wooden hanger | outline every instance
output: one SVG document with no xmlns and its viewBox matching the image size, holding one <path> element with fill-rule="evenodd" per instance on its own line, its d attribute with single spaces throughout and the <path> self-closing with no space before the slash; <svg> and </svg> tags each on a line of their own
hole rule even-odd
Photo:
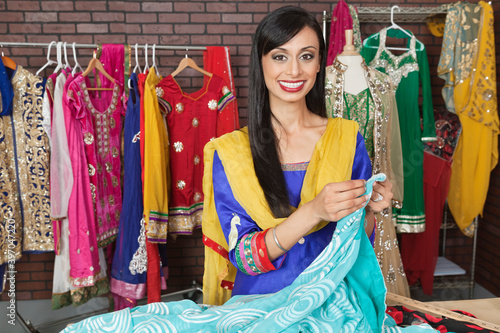
<svg viewBox="0 0 500 333">
<path fill-rule="evenodd" d="M 86 69 L 82 74 L 83 77 L 85 77 L 94 69 L 98 70 L 100 73 L 104 75 L 107 79 L 113 83 L 115 83 L 115 79 L 108 74 L 105 70 L 101 62 L 96 57 L 95 50 L 94 52 L 94 56 L 89 63 L 88 67 Z M 101 90 L 99 91 L 108 90 L 113 90 L 113 88 L 87 88 L 87 90 Z"/>
<path fill-rule="evenodd" d="M 177 68 L 170 76 L 174 77 L 187 67 L 190 67 L 195 70 L 209 77 L 212 77 L 212 73 L 206 71 L 201 68 L 190 58 L 186 54 L 185 58 L 182 59 L 179 64 Z"/>
<path fill-rule="evenodd" d="M 3 52 L 2 55 L 2 61 L 5 67 L 7 67 L 13 70 L 15 70 L 17 66 L 15 62 L 10 58 L 3 55 Z"/>
</svg>

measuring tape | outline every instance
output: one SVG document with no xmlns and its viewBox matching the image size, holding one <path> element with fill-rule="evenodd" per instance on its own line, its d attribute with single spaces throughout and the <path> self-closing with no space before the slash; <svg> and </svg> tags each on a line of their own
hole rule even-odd
<svg viewBox="0 0 500 333">
<path fill-rule="evenodd" d="M 389 292 L 387 292 L 386 300 L 387 300 L 404 306 L 416 310 L 431 314 L 435 314 L 456 320 L 461 321 L 467 322 L 493 331 L 500 332 L 500 326 L 486 321 L 474 318 L 448 310 L 439 307 L 415 300 L 402 296 Z"/>
</svg>

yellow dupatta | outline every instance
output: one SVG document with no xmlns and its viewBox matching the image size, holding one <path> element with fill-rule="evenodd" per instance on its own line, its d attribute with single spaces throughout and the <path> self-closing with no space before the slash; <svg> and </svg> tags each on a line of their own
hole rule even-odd
<svg viewBox="0 0 500 333">
<path fill-rule="evenodd" d="M 213 191 L 212 170 L 214 153 L 216 149 L 223 166 L 235 198 L 262 230 L 274 227 L 286 218 L 274 218 L 254 171 L 248 136 L 246 127 L 223 136 L 208 143 L 204 150 L 204 175 L 203 179 L 204 207 L 202 222 L 203 238 L 205 246 L 205 268 L 203 282 L 204 303 L 219 305 L 225 303 L 231 296 L 231 291 L 237 269 L 227 260 L 228 245 L 222 231 L 215 207 Z M 358 123 L 339 118 L 329 119 L 326 130 L 316 145 L 307 169 L 302 189 L 300 206 L 316 197 L 326 184 L 333 182 L 339 182 L 351 179 L 352 168 L 356 147 L 358 128 Z M 323 221 L 315 227 L 309 233 L 319 230 L 329 222 Z"/>
<path fill-rule="evenodd" d="M 473 62 L 474 70 L 471 75 L 456 85 L 454 91 L 454 104 L 462 126 L 462 131 L 454 154 L 448 198 L 449 207 L 457 224 L 465 235 L 472 237 L 475 231 L 473 221 L 476 216 L 482 213 L 487 196 L 490 179 L 490 173 L 496 166 L 499 158 L 498 147 L 499 124 L 496 85 L 496 67 L 493 16 L 493 8 L 487 3 L 481 0 L 482 11 L 478 44 L 475 61 Z"/>
</svg>

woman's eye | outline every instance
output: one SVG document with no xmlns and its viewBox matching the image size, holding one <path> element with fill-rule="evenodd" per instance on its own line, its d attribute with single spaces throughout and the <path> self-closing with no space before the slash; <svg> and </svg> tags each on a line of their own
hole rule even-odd
<svg viewBox="0 0 500 333">
<path fill-rule="evenodd" d="M 274 57 L 273 55 L 273 60 L 282 61 L 286 59 L 287 58 L 283 55 L 275 55 Z"/>
<path fill-rule="evenodd" d="M 314 55 L 312 54 L 305 54 L 300 57 L 305 60 L 310 60 L 314 58 Z"/>
</svg>

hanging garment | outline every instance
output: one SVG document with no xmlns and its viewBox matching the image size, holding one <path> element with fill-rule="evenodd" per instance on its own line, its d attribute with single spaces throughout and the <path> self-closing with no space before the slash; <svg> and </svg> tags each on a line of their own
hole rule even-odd
<svg viewBox="0 0 500 333">
<path fill-rule="evenodd" d="M 140 99 L 137 74 L 132 73 L 130 95 L 128 99 L 124 128 L 124 179 L 123 202 L 118 234 L 111 272 L 110 288 L 112 292 L 126 298 L 137 300 L 145 297 L 146 287 L 146 278 L 147 262 L 145 222 L 143 218 L 143 203 L 141 169 L 140 141 Z"/>
<path fill-rule="evenodd" d="M 82 131 L 80 122 L 76 119 L 75 101 L 73 97 L 74 92 L 69 89 L 74 78 L 71 74 L 67 78 L 63 76 L 56 83 L 54 94 L 54 109 L 56 121 L 53 123 L 54 142 L 59 155 L 57 159 L 60 169 L 55 169 L 53 176 L 60 185 L 55 189 L 60 191 L 61 206 L 57 206 L 53 213 L 63 218 L 66 210 L 62 209 L 67 205 L 67 218 L 60 219 L 60 253 L 55 257 L 52 308 L 57 309 L 71 304 L 78 305 L 85 303 L 90 299 L 109 292 L 109 283 L 106 277 L 106 264 L 103 251 L 97 247 L 95 215 L 91 195 L 88 163 L 86 158 Z M 66 191 L 68 184 L 61 181 L 66 176 L 70 171 L 73 182 L 69 198 Z M 59 121 L 59 102 L 62 98 L 62 110 L 64 118 L 64 122 Z M 65 156 L 66 148 L 62 139 L 64 129 L 65 133 L 69 162 Z M 66 78 L 63 87 L 61 95 L 61 83 Z"/>
<path fill-rule="evenodd" d="M 217 136 L 217 128 L 222 112 L 228 103 L 233 100 L 234 96 L 223 79 L 213 74 L 201 89 L 192 93 L 185 93 L 173 77 L 169 75 L 158 83 L 156 90 L 159 102 L 166 114 L 170 144 L 170 158 L 172 187 L 169 202 L 168 230 L 172 234 L 191 234 L 194 229 L 201 227 L 201 218 L 203 207 L 203 192 L 202 187 L 203 165 L 203 148 L 205 144 Z"/>
<path fill-rule="evenodd" d="M 12 115 L 0 117 L 0 212 L 1 216 L 0 231 L 0 264 L 21 258 L 23 252 L 45 252 L 54 250 L 52 227 L 50 216 L 49 175 L 49 153 L 48 138 L 42 125 L 42 103 L 45 80 L 31 73 L 18 65 L 15 71 L 6 70 L 14 93 Z"/>
<path fill-rule="evenodd" d="M 79 75 L 70 83 L 69 90 L 73 91 L 71 96 L 75 118 L 80 121 L 83 134 L 83 138 L 90 179 L 90 187 L 95 210 L 97 225 L 97 239 L 99 247 L 103 247 L 115 240 L 118 229 L 122 202 L 121 191 L 121 164 L 120 155 L 123 106 L 119 98 L 120 88 L 116 83 L 112 91 L 99 91 L 99 95 L 93 91 L 89 92 L 87 88 L 91 86 L 88 78 Z"/>
<path fill-rule="evenodd" d="M 220 77 L 228 84 L 228 88 L 230 89 L 234 96 L 236 96 L 233 76 L 231 66 L 229 48 L 230 47 L 207 46 L 207 50 L 203 52 L 204 69 L 207 71 Z M 240 128 L 239 121 L 237 102 L 236 97 L 233 100 L 229 102 L 221 113 L 218 120 L 217 127 L 217 137 L 218 137 L 224 134 Z"/>
<path fill-rule="evenodd" d="M 344 0 L 340 0 L 336 5 L 332 13 L 330 29 L 330 38 L 328 47 L 327 66 L 332 65 L 339 54 L 343 52 L 343 49 L 346 44 L 345 31 L 349 29 L 353 29 L 353 40 L 352 42 L 357 53 L 361 50 L 361 36 L 358 16 L 357 13 L 357 9 L 353 6 L 347 4 Z"/>
<path fill-rule="evenodd" d="M 472 237 L 475 231 L 473 221 L 476 216 L 482 213 L 487 194 L 490 181 L 490 173 L 498 163 L 498 144 L 499 124 L 496 85 L 496 69 L 493 9 L 488 3 L 481 1 L 482 11 L 480 32 L 478 38 L 478 47 L 476 56 L 473 62 L 471 75 L 456 83 L 453 92 L 455 108 L 462 126 L 462 130 L 453 160 L 448 201 L 451 212 L 459 227 L 465 235 Z"/>
<path fill-rule="evenodd" d="M 148 299 L 147 303 L 161 302 L 161 289 L 166 289 L 166 282 L 162 275 L 160 257 L 157 243 L 166 242 L 168 227 L 168 211 L 169 199 L 168 194 L 170 186 L 169 178 L 170 168 L 168 149 L 169 142 L 167 130 L 163 115 L 161 114 L 156 93 L 156 86 L 160 79 L 152 67 L 147 74 L 138 74 L 139 91 L 142 91 L 141 98 L 142 105 L 141 116 L 141 142 L 143 170 L 143 191 L 144 215 L 146 227 L 147 277 L 146 289 Z"/>
<path fill-rule="evenodd" d="M 361 225 L 364 215 L 364 207 L 338 221 L 336 230 L 327 246 L 308 268 L 289 286 L 276 293 L 263 295 L 235 296 L 222 306 L 210 307 L 202 307 L 189 300 L 176 302 L 152 304 L 93 317 L 67 327 L 63 332 L 84 332 L 97 329 L 110 329 L 122 332 L 132 332 L 142 330 L 153 330 L 157 332 L 186 331 L 219 331 L 290 332 L 395 332 L 436 332 L 427 324 L 410 326 L 402 328 L 396 327 L 394 321 L 385 314 L 385 287 L 372 248 Z M 366 195 L 371 195 L 373 181 L 380 181 L 384 179 L 384 175 L 377 175 L 368 181 Z"/>
<path fill-rule="evenodd" d="M 433 142 L 427 142 L 424 147 L 424 191 L 426 215 L 426 229 L 423 233 L 411 234 L 403 234 L 401 241 L 401 254 L 409 283 L 412 285 L 419 281 L 425 294 L 432 295 L 435 269 L 439 252 L 439 236 L 443 218 L 443 211 L 448 191 L 451 174 L 451 166 L 453 154 L 458 141 L 460 130 L 460 123 L 457 115 L 442 109 L 440 112 L 435 112 L 437 141 Z"/>
<path fill-rule="evenodd" d="M 0 61 L 0 116 L 7 116 L 12 114 L 14 94 L 13 88 L 8 74 L 6 68 L 3 63 L 3 61 Z"/>
<path fill-rule="evenodd" d="M 394 87 L 390 82 L 388 76 L 366 66 L 365 62 L 361 63 L 365 73 L 365 77 L 359 79 L 367 81 L 368 88 L 356 95 L 344 92 L 346 66 L 336 59 L 334 64 L 326 69 L 326 96 L 327 113 L 329 117 L 340 117 L 356 121 L 360 126 L 360 132 L 363 136 L 368 153 L 373 166 L 373 174 L 382 172 L 388 175 L 393 184 L 394 206 L 401 208 L 403 194 L 403 169 L 399 120 L 394 92 Z M 384 212 L 375 214 L 376 226 L 374 249 L 383 274 L 387 290 L 396 294 L 409 297 L 409 289 L 402 263 L 391 210 L 387 208 Z"/>
<path fill-rule="evenodd" d="M 456 113 L 454 99 L 454 90 L 456 85 L 471 76 L 472 72 L 476 65 L 474 62 L 477 56 L 478 46 L 478 35 L 480 27 L 482 9 L 481 4 L 461 2 L 447 5 L 446 12 L 445 31 L 443 37 L 442 48 L 437 71 L 439 77 L 445 80 L 445 84 L 442 89 L 442 95 L 447 108 L 451 112 Z"/>
<path fill-rule="evenodd" d="M 394 29 L 388 30 L 384 27 L 379 34 L 365 40 L 365 44 L 362 50 L 362 55 L 367 63 L 376 69 L 388 74 L 396 88 L 396 98 L 399 117 L 403 156 L 404 190 L 403 207 L 393 211 L 396 218 L 396 227 L 398 232 L 407 233 L 421 232 L 425 230 L 425 210 L 423 192 L 423 142 L 436 140 L 433 111 L 429 69 L 426 51 L 422 44 L 422 50 L 416 50 L 416 40 L 413 35 L 408 41 L 408 51 L 400 55 L 394 55 L 386 46 L 386 35 L 389 34 L 393 37 L 400 38 L 408 37 L 403 31 Z M 419 104 L 419 90 L 421 86 L 423 101 L 422 105 L 423 131 L 421 127 Z"/>
</svg>

